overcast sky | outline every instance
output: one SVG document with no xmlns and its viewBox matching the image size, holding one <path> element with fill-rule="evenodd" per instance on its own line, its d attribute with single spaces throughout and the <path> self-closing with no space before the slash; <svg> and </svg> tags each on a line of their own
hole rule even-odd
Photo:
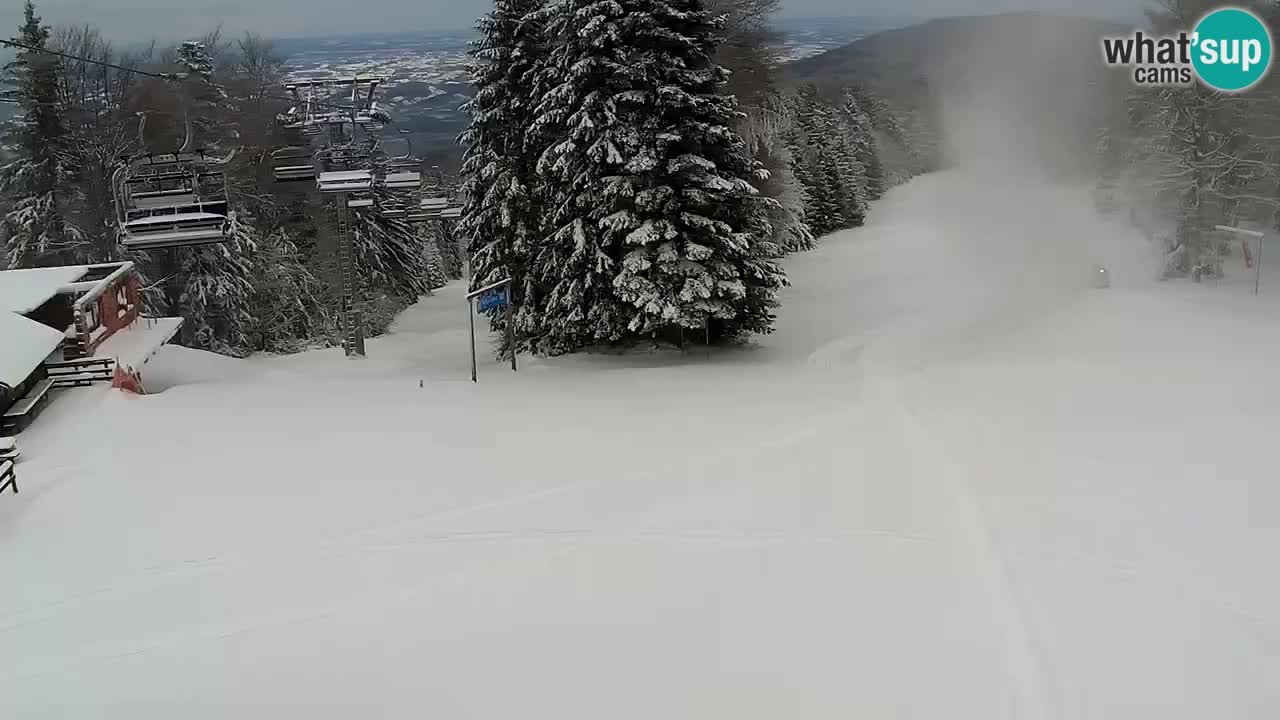
<svg viewBox="0 0 1280 720">
<path fill-rule="evenodd" d="M 276 37 L 395 30 L 451 30 L 469 27 L 475 18 L 491 7 L 491 0 L 36 0 L 37 10 L 49 24 L 88 23 L 98 27 L 111 38 L 121 41 L 152 39 L 171 40 L 197 35 L 220 25 L 233 34 L 249 29 Z M 930 17 L 1024 10 L 1056 11 L 1068 14 L 1126 18 L 1137 17 L 1142 0 L 783 0 L 782 17 L 836 17 L 853 16 Z M 20 19 L 20 0 L 4 0 L 0 21 L 5 28 L 16 27 Z"/>
</svg>

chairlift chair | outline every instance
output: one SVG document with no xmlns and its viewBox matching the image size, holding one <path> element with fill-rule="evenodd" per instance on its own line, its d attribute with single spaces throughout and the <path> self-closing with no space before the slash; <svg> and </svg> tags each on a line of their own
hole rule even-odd
<svg viewBox="0 0 1280 720">
<path fill-rule="evenodd" d="M 229 237 L 230 226 L 226 176 L 219 167 L 230 159 L 210 160 L 201 153 L 178 153 L 140 156 L 119 167 L 113 177 L 119 243 L 129 249 L 157 249 L 226 242 Z"/>
<path fill-rule="evenodd" d="M 366 192 L 373 188 L 373 178 L 370 170 L 343 170 L 338 171 L 321 172 L 317 176 L 317 191 L 323 194 Z"/>
<path fill-rule="evenodd" d="M 389 219 L 404 219 L 407 214 L 406 204 L 403 199 L 394 195 L 387 196 L 385 195 L 379 198 L 377 211 L 381 217 Z"/>
<path fill-rule="evenodd" d="M 287 146 L 276 150 L 271 153 L 272 170 L 274 179 L 278 182 L 282 183 L 313 180 L 316 175 L 316 166 L 314 155 L 309 148 L 295 146 Z"/>
</svg>

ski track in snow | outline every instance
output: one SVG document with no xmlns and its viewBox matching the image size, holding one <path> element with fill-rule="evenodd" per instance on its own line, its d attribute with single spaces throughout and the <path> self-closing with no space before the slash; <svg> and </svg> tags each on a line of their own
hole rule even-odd
<svg viewBox="0 0 1280 720">
<path fill-rule="evenodd" d="M 0 576 L 22 581 L 0 601 L 0 717 L 73 718 L 95 707 L 111 718 L 212 717 L 271 705 L 274 717 L 444 716 L 625 717 L 1178 718 L 1267 716 L 1280 709 L 1279 583 L 1270 575 L 1280 534 L 1266 518 L 1280 497 L 1256 472 L 1277 462 L 1265 428 L 1280 426 L 1280 380 L 1268 372 L 1276 293 L 1260 304 L 1229 282 L 1215 291 L 1150 281 L 1148 249 L 1125 228 L 1094 218 L 1076 192 L 1028 184 L 1005 188 L 1000 209 L 986 201 L 996 180 L 953 172 L 920 178 L 880 201 L 867 227 L 824 238 L 821 249 L 787 260 L 792 278 L 775 332 L 752 350 L 527 360 L 515 376 L 486 358 L 478 387 L 468 383 L 457 285 L 423 301 L 353 364 L 334 351 L 238 361 L 167 349 L 150 376 L 166 392 L 138 400 L 95 391 L 61 397 L 23 440 L 22 495 L 0 498 Z M 1173 391 L 1224 367 L 1195 424 L 1179 417 Z M 1229 339 L 1188 346 L 1178 331 L 1191 316 Z M 1195 441 L 1233 449 L 1208 461 L 1160 453 Z M 1086 287 L 1092 261 L 1110 265 L 1115 287 L 1101 294 Z M 109 422 L 136 433 L 138 447 L 118 448 L 96 429 Z M 186 445 L 198 440 L 221 451 L 192 463 Z"/>
</svg>

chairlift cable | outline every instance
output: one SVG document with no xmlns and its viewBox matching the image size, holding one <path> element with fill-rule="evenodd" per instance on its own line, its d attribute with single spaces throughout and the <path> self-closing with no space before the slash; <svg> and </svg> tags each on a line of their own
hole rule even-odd
<svg viewBox="0 0 1280 720">
<path fill-rule="evenodd" d="M 0 39 L 0 44 L 29 51 L 51 55 L 65 59 L 96 65 L 113 69 L 123 72 L 174 82 L 183 80 L 185 76 L 179 73 L 158 73 L 134 68 L 130 68 L 100 60 L 96 60 L 37 46 L 30 45 L 16 41 Z M 312 100 L 308 103 L 314 106 L 347 111 L 358 108 Z M 297 99 L 282 95 L 262 94 L 259 98 L 279 100 L 292 103 Z M 3 99 L 2 102 L 12 102 L 17 103 L 21 100 L 13 100 Z"/>
</svg>

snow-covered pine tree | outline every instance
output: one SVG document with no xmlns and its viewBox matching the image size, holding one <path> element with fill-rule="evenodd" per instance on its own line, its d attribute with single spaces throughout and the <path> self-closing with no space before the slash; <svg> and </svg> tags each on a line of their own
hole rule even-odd
<svg viewBox="0 0 1280 720">
<path fill-rule="evenodd" d="M 756 98 L 758 104 L 740 124 L 741 132 L 753 156 L 768 173 L 768 178 L 753 182 L 767 208 L 772 242 L 781 254 L 812 249 L 815 244 L 814 236 L 804 217 L 806 197 L 801 181 L 796 177 L 796 164 L 792 155 L 794 139 L 793 125 L 794 119 L 785 100 L 778 93 L 772 92 L 765 97 Z"/>
<path fill-rule="evenodd" d="M 811 229 L 804 219 L 805 192 L 800 182 L 793 174 L 793 163 L 785 142 L 779 137 L 776 144 L 766 147 L 761 145 L 753 155 L 768 169 L 768 177 L 755 183 L 761 200 L 766 205 L 771 233 L 771 245 L 775 247 L 779 256 L 789 253 L 811 250 L 816 246 L 816 240 Z"/>
<path fill-rule="evenodd" d="M 540 148 L 527 131 L 533 125 L 534 83 L 548 52 L 543 18 L 531 14 L 542 7 L 544 0 L 496 0 L 494 9 L 477 24 L 481 35 L 471 53 L 474 60 L 470 70 L 477 94 L 463 107 L 471 116 L 469 127 L 458 139 L 466 146 L 462 168 L 463 213 L 456 230 L 470 242 L 471 290 L 511 277 L 516 343 L 540 335 L 540 297 L 535 276 L 525 272 L 541 235 L 542 215 L 536 203 L 539 190 L 535 167 Z M 493 329 L 504 330 L 506 313 L 494 313 L 490 318 Z"/>
<path fill-rule="evenodd" d="M 406 307 L 428 291 L 427 253 L 417 231 L 409 224 L 401 220 L 383 218 L 373 208 L 352 211 L 351 225 L 356 234 L 356 255 L 364 283 L 380 288 L 390 295 L 402 299 Z"/>
<path fill-rule="evenodd" d="M 873 200 L 881 198 L 886 190 L 884 173 L 870 117 L 864 109 L 857 93 L 847 90 L 845 95 L 843 109 L 848 130 L 848 136 L 852 147 L 854 158 L 863 169 L 865 180 L 866 199 Z"/>
<path fill-rule="evenodd" d="M 815 234 L 824 235 L 843 227 L 840 198 L 841 186 L 838 170 L 835 166 L 832 145 L 836 128 L 829 109 L 819 96 L 816 86 L 809 84 L 800 87 L 794 99 L 792 152 L 796 165 L 795 173 L 805 191 L 805 218 Z"/>
<path fill-rule="evenodd" d="M 848 116 L 837 109 L 832 110 L 832 119 L 837 128 L 832 138 L 832 151 L 829 156 L 834 166 L 839 190 L 839 200 L 841 228 L 860 227 L 865 221 L 870 196 L 866 175 L 866 169 L 857 157 L 859 140 L 856 136 L 856 129 L 850 126 Z"/>
<path fill-rule="evenodd" d="M 1133 146 L 1134 157 L 1151 179 L 1156 205 L 1175 219 L 1174 228 L 1165 235 L 1166 251 L 1165 277 L 1219 275 L 1220 258 L 1212 240 L 1212 226 L 1224 221 L 1224 207 L 1221 189 L 1234 183 L 1232 177 L 1233 163 L 1225 162 L 1215 152 L 1231 143 L 1237 131 L 1226 118 L 1235 117 L 1238 98 L 1213 91 L 1198 84 L 1190 87 L 1155 88 L 1135 90 L 1129 100 L 1132 118 L 1138 137 Z"/>
<path fill-rule="evenodd" d="M 464 273 L 464 251 L 460 242 L 456 221 L 450 220 L 437 220 L 432 225 L 432 229 L 436 250 L 440 258 L 441 266 L 446 277 L 451 280 L 462 278 Z"/>
<path fill-rule="evenodd" d="M 186 249 L 180 257 L 180 272 L 181 292 L 178 309 L 184 319 L 183 340 L 189 346 L 235 356 L 244 355 L 251 344 L 248 336 L 254 321 L 252 314 L 252 278 L 255 270 L 250 259 L 257 246 L 257 235 L 253 222 L 244 222 L 238 214 L 232 213 L 230 240 L 222 244 L 202 246 Z"/>
<path fill-rule="evenodd" d="M 1235 224 L 1241 218 L 1260 220 L 1273 213 L 1278 205 L 1265 194 L 1276 176 L 1275 154 L 1267 151 L 1266 137 L 1274 137 L 1275 114 L 1267 115 L 1277 88 L 1272 81 L 1252 90 L 1245 96 L 1217 92 L 1197 83 L 1188 87 L 1140 88 L 1130 91 L 1127 98 L 1128 126 L 1123 132 L 1111 131 L 1109 141 L 1128 149 L 1128 172 L 1136 177 L 1139 186 L 1151 189 L 1157 216 L 1172 218 L 1172 227 L 1155 229 L 1166 250 L 1163 276 L 1213 277 L 1222 273 L 1223 238 L 1213 230 L 1217 224 Z M 1154 31 L 1165 33 L 1188 27 L 1217 4 L 1206 0 L 1163 0 L 1160 8 L 1147 14 Z M 1261 12 L 1277 14 L 1275 2 L 1245 3 Z"/>
<path fill-rule="evenodd" d="M 427 287 L 431 290 L 435 290 L 444 286 L 448 283 L 449 279 L 445 271 L 444 262 L 440 249 L 438 235 L 438 223 L 418 223 L 415 228 L 418 238 L 419 245 L 423 248 Z"/>
<path fill-rule="evenodd" d="M 1251 134 L 1257 144 L 1253 160 L 1259 163 L 1259 168 L 1262 172 L 1257 193 L 1265 199 L 1259 203 L 1266 205 L 1270 215 L 1268 225 L 1280 231 L 1280 134 L 1274 131 L 1280 127 L 1280 74 L 1274 71 L 1267 74 L 1260 85 L 1250 91 L 1257 100 L 1250 122 Z M 1257 10 L 1270 28 L 1280 27 L 1280 2 L 1267 2 Z"/>
<path fill-rule="evenodd" d="M 802 130 L 804 120 L 797 107 L 793 107 L 791 115 L 792 120 L 785 134 L 785 145 L 800 204 L 800 208 L 808 228 L 814 233 L 821 234 L 820 220 L 817 216 L 818 201 L 813 194 L 818 190 L 813 168 L 808 155 L 807 144 L 807 135 Z"/>
<path fill-rule="evenodd" d="M 547 35 L 557 39 L 541 81 L 548 90 L 540 99 L 534 133 L 556 139 L 539 160 L 538 171 L 548 184 L 552 227 L 547 242 L 555 251 L 539 256 L 536 271 L 548 287 L 542 349 L 565 353 L 588 345 L 652 337 L 678 337 L 685 329 L 711 328 L 712 337 L 770 331 L 776 291 L 786 280 L 778 265 L 760 256 L 755 191 L 750 182 L 760 171 L 732 126 L 736 118 L 735 99 L 717 93 L 727 73 L 712 61 L 719 21 L 711 17 L 700 0 L 562 0 L 535 15 L 548 21 Z"/>
<path fill-rule="evenodd" d="M 776 80 L 776 70 L 785 54 L 781 35 L 771 28 L 770 20 L 780 7 L 780 0 L 707 0 L 706 8 L 714 15 L 725 17 L 725 25 L 718 34 L 722 38 L 714 59 L 731 73 L 721 92 L 737 97 L 741 114 L 735 128 L 743 138 L 751 155 L 768 173 L 768 179 L 752 181 L 759 194 L 758 200 L 766 210 L 772 244 L 782 253 L 811 249 L 814 243 L 812 232 L 804 221 L 803 196 L 792 173 L 792 164 L 786 148 L 786 132 L 791 119 Z"/>
<path fill-rule="evenodd" d="M 59 63 L 56 57 L 35 50 L 18 48 L 13 60 L 4 67 L 6 80 L 15 87 L 21 113 L 5 141 L 12 146 L 15 157 L 0 168 L 0 190 L 9 200 L 3 219 L 4 263 L 11 267 L 64 264 L 83 261 L 85 235 L 65 220 L 63 186 L 69 173 L 65 163 L 66 131 L 59 89 Z M 36 13 L 33 3 L 28 0 L 24 5 L 24 20 L 14 41 L 28 47 L 46 48 L 49 40 L 49 31 Z"/>
<path fill-rule="evenodd" d="M 270 236 L 258 242 L 253 265 L 250 324 L 247 334 L 247 349 L 254 351 L 279 352 L 295 352 L 316 344 L 334 331 L 335 323 L 324 301 L 324 288 L 306 264 L 294 241 L 284 228 L 279 228 Z"/>
</svg>

